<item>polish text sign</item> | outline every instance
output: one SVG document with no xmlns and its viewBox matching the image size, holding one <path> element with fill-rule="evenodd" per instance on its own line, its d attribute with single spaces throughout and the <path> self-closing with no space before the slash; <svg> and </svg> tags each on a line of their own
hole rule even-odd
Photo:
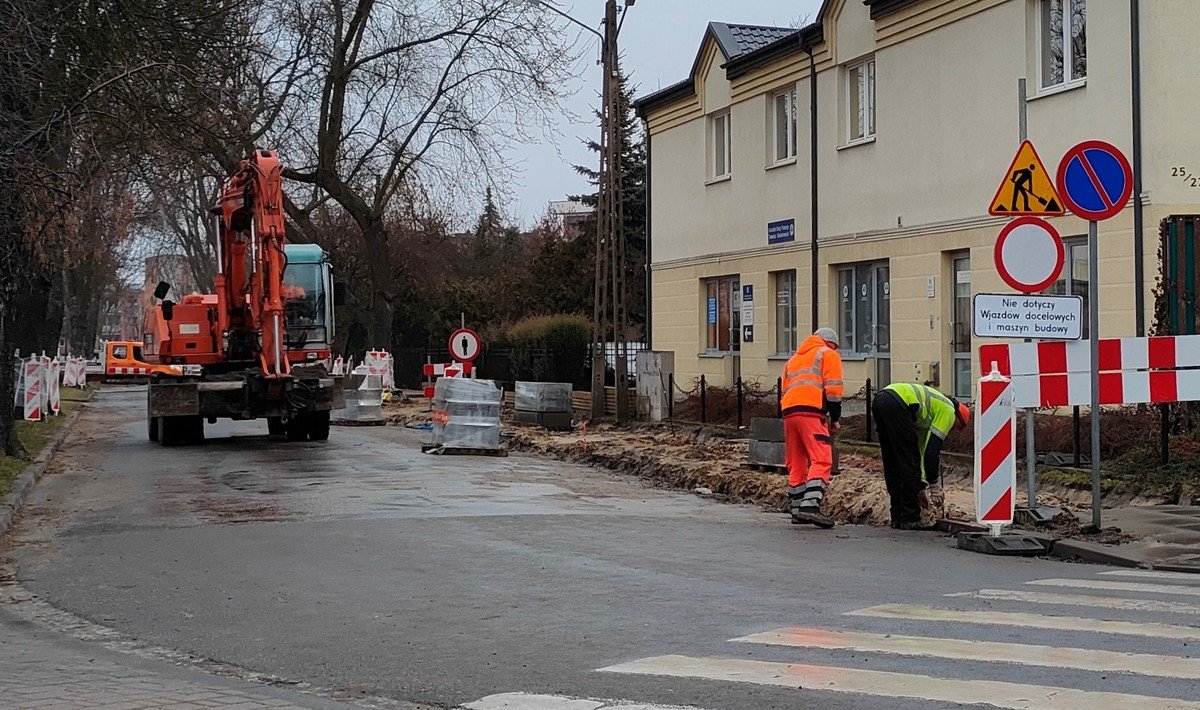
<svg viewBox="0 0 1200 710">
<path fill-rule="evenodd" d="M 975 294 L 973 301 L 973 331 L 976 337 L 1013 338 L 1027 338 L 1043 340 L 1078 340 L 1082 338 L 1082 298 L 1078 296 L 1055 296 L 1000 294 Z"/>
</svg>

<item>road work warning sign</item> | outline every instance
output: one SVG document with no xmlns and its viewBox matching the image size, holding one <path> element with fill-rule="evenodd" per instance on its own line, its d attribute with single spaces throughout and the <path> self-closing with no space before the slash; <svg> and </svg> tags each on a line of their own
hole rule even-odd
<svg viewBox="0 0 1200 710">
<path fill-rule="evenodd" d="M 1012 164 L 1005 174 L 989 209 L 989 214 L 1000 216 L 1052 216 L 1063 215 L 1065 211 L 1055 185 L 1054 176 L 1048 172 L 1031 142 L 1027 140 L 1022 143 Z"/>
<path fill-rule="evenodd" d="M 1082 336 L 1082 299 L 1078 296 L 1051 296 L 988 294 L 976 294 L 974 298 L 973 332 L 978 337 L 1019 338 L 1033 338 L 1041 340 L 1079 340 Z"/>
</svg>

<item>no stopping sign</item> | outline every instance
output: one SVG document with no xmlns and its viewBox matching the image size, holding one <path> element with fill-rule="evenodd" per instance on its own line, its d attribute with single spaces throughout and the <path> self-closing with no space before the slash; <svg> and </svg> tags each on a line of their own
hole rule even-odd
<svg viewBox="0 0 1200 710">
<path fill-rule="evenodd" d="M 1022 293 L 1036 293 L 1044 290 L 1055 283 L 1062 271 L 1065 259 L 1064 246 L 1059 232 L 1046 221 L 1035 217 L 1024 217 L 1009 223 L 1001 232 L 995 245 L 994 258 L 997 269 L 1004 282 Z"/>
</svg>

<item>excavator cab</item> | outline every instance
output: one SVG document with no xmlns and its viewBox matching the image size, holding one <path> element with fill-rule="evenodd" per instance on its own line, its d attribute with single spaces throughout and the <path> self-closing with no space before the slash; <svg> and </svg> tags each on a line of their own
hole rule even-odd
<svg viewBox="0 0 1200 710">
<path fill-rule="evenodd" d="M 284 248 L 287 261 L 283 277 L 283 294 L 286 329 L 285 342 L 290 362 L 294 364 L 324 364 L 331 367 L 330 353 L 334 332 L 334 312 L 332 270 L 325 253 L 319 246 L 308 244 L 287 244 Z"/>
</svg>

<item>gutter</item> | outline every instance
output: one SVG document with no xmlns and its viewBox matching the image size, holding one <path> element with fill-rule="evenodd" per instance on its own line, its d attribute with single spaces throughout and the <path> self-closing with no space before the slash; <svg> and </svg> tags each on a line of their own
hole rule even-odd
<svg viewBox="0 0 1200 710">
<path fill-rule="evenodd" d="M 1140 13 L 1140 0 L 1130 0 L 1131 24 L 1131 89 L 1133 148 L 1132 160 L 1133 164 L 1134 225 L 1133 229 L 1135 284 L 1136 335 L 1141 338 L 1146 335 L 1145 272 L 1144 245 L 1144 208 L 1142 199 L 1143 187 L 1142 169 L 1143 163 L 1143 138 L 1141 88 Z"/>
<path fill-rule="evenodd" d="M 810 143 L 811 233 L 811 271 L 810 275 L 811 289 L 811 313 L 812 331 L 816 331 L 820 327 L 819 292 L 819 244 L 818 240 L 819 178 L 818 155 L 818 99 L 816 66 L 812 45 L 806 41 L 803 32 L 800 37 L 801 49 L 808 54 L 810 74 Z"/>
<path fill-rule="evenodd" d="M 646 161 L 644 187 L 644 197 L 645 279 L 645 329 L 644 338 L 646 351 L 653 350 L 652 330 L 653 310 L 651 267 L 652 261 L 652 223 L 651 219 L 652 211 L 652 140 L 649 128 L 648 117 L 643 116 L 643 124 Z"/>
</svg>

